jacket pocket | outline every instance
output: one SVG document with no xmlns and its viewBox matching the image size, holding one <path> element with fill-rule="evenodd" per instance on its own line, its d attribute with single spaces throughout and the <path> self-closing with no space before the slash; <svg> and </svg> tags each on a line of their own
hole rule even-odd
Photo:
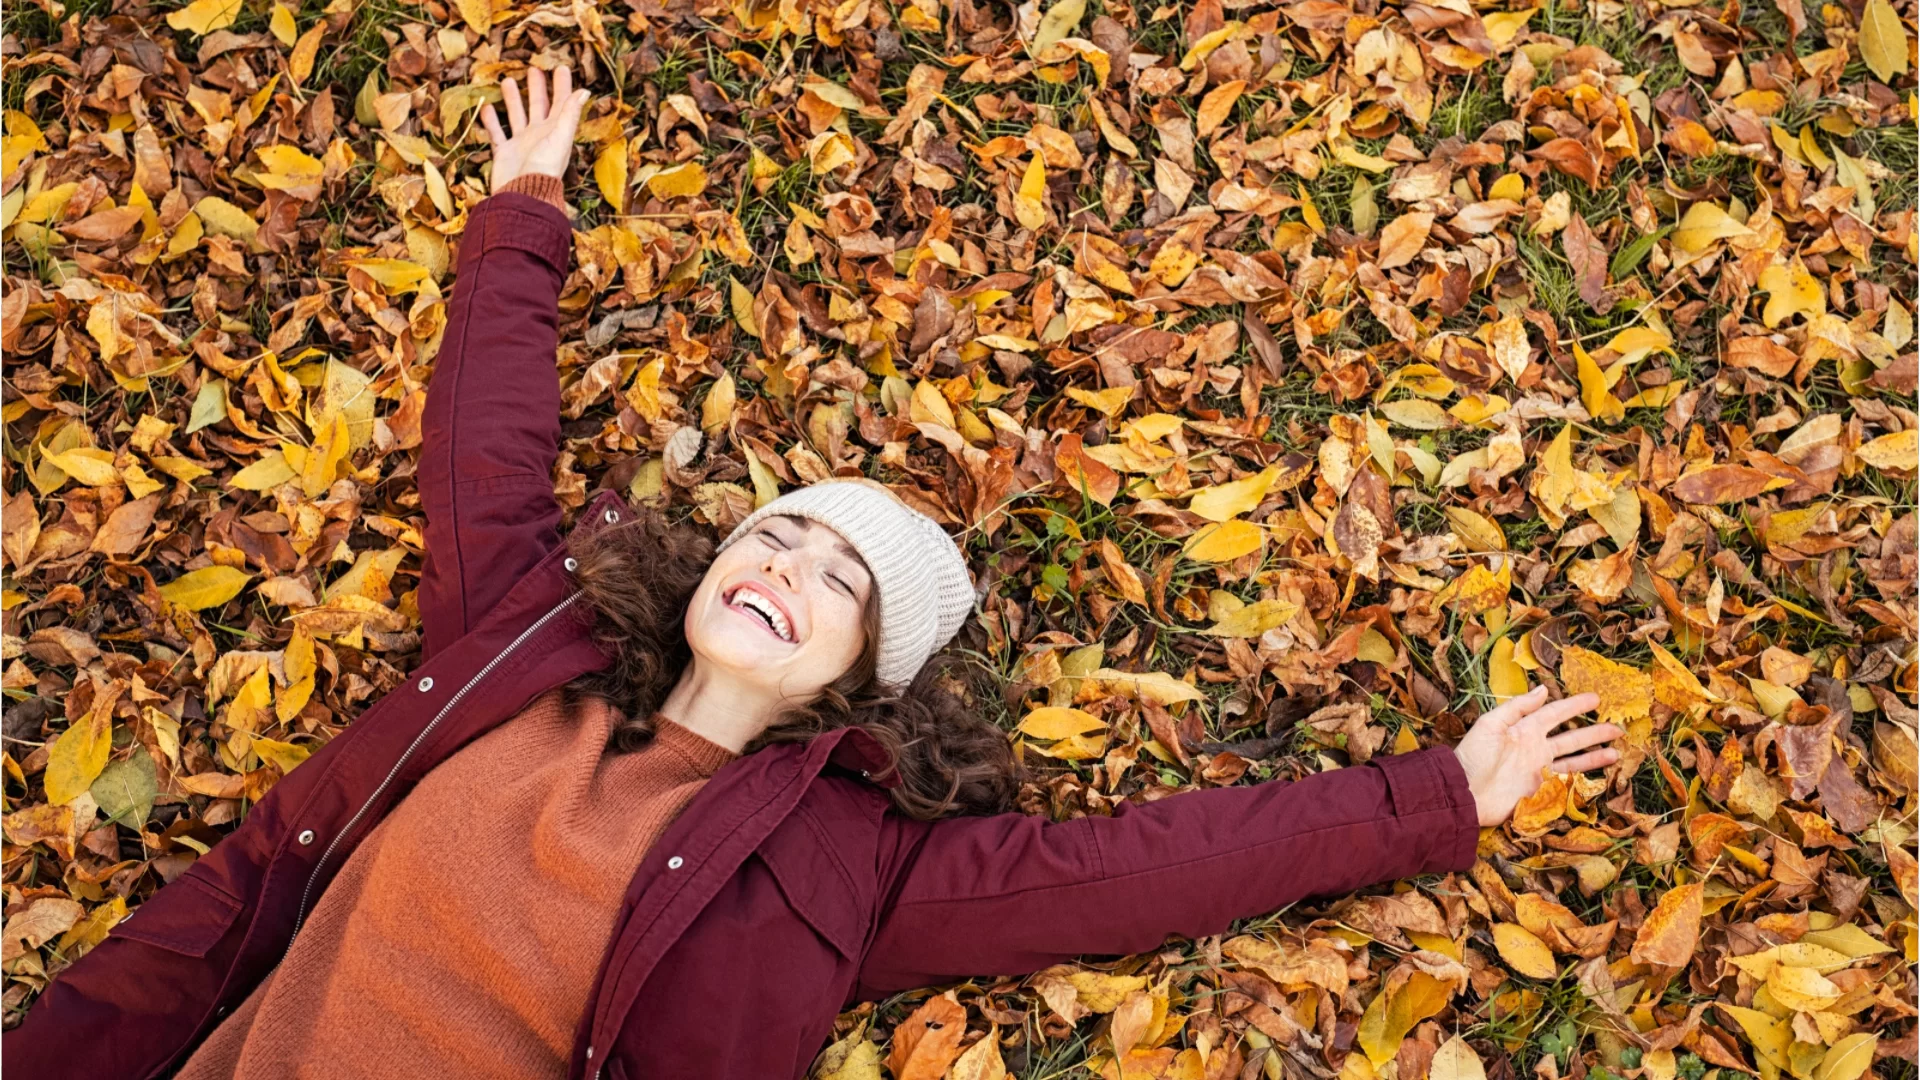
<svg viewBox="0 0 1920 1080">
<path fill-rule="evenodd" d="M 216 885 L 207 882 L 189 872 L 157 892 L 111 929 L 111 936 L 141 942 L 190 957 L 203 957 L 224 937 L 245 907 L 244 903 Z"/>
<path fill-rule="evenodd" d="M 763 841 L 757 853 L 771 871 L 790 908 L 845 958 L 857 959 L 863 950 L 873 889 L 871 880 L 864 889 L 842 858 L 840 847 L 813 816 L 803 809 L 791 815 Z"/>
</svg>

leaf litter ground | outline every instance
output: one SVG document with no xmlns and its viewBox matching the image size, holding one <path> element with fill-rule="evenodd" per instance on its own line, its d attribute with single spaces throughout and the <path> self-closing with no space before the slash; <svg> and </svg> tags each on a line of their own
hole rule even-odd
<svg viewBox="0 0 1920 1080">
<path fill-rule="evenodd" d="M 1202 787 L 1298 776 L 1457 739 L 1479 710 L 1538 683 L 1599 693 L 1628 750 L 1605 774 L 1549 778 L 1506 828 L 1485 831 L 1473 872 L 1309 904 L 1155 953 L 911 993 L 844 1014 L 815 1071 L 830 1077 L 1490 1077 L 1914 1076 L 1915 1047 L 1915 89 L 1912 3 L 1339 3 L 973 5 L 969 0 L 584 3 L 39 0 L 5 12 L 4 257 L 5 1006 L 12 1025 L 50 978 L 236 825 L 250 804 L 403 677 L 418 646 L 420 420 L 465 216 L 487 189 L 477 109 L 525 67 L 570 64 L 596 94 L 567 196 L 578 216 L 558 359 L 566 427 L 554 490 L 570 513 L 602 486 L 723 530 L 779 491 L 833 474 L 873 476 L 960 530 L 987 597 L 960 644 L 999 681 L 976 705 L 1004 722 L 1032 772 L 1023 807 L 1063 819 Z"/>
</svg>

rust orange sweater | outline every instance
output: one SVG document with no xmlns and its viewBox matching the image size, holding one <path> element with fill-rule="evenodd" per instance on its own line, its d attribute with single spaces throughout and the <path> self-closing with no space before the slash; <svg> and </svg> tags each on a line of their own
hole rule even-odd
<svg viewBox="0 0 1920 1080">
<path fill-rule="evenodd" d="M 584 701 L 569 709 L 556 689 L 433 769 L 362 842 L 318 901 L 285 959 L 192 1055 L 180 1078 L 384 1077 L 448 1075 L 522 1079 L 564 1076 L 582 1011 L 629 880 L 648 849 L 712 773 L 736 755 L 662 716 L 655 742 L 637 753 L 609 757 L 601 749 L 619 714 L 603 703 Z"/>
</svg>

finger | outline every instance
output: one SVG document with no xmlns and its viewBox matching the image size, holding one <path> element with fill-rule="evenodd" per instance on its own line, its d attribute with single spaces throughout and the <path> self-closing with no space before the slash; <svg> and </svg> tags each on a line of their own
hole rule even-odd
<svg viewBox="0 0 1920 1080">
<path fill-rule="evenodd" d="M 581 120 L 584 109 L 590 98 L 590 92 L 583 88 L 573 92 L 564 105 L 562 118 L 563 130 L 568 142 L 572 142 Z"/>
<path fill-rule="evenodd" d="M 564 65 L 556 69 L 552 82 L 552 90 L 551 99 L 556 107 L 561 107 L 568 103 L 573 91 L 570 68 Z"/>
<path fill-rule="evenodd" d="M 538 68 L 532 68 L 529 73 L 529 106 L 528 110 L 529 120 L 534 123 L 544 122 L 548 118 L 549 104 L 545 72 Z"/>
<path fill-rule="evenodd" d="M 1602 748 L 1571 757 L 1555 760 L 1551 767 L 1557 773 L 1579 773 L 1601 768 L 1612 764 L 1620 758 L 1619 750 L 1611 748 Z"/>
<path fill-rule="evenodd" d="M 1624 734 L 1623 729 L 1610 723 L 1592 725 L 1565 732 L 1547 739 L 1547 745 L 1550 752 L 1556 758 L 1567 756 L 1596 745 L 1612 741 Z"/>
<path fill-rule="evenodd" d="M 1525 719 L 1529 733 L 1544 736 L 1570 719 L 1590 711 L 1599 705 L 1599 695 L 1589 692 L 1556 701 L 1537 710 Z"/>
<path fill-rule="evenodd" d="M 507 137 L 501 129 L 496 111 L 491 103 L 484 103 L 482 110 L 482 117 L 483 125 L 489 136 L 492 145 L 496 151 L 507 141 Z"/>
<path fill-rule="evenodd" d="M 513 134 L 517 135 L 528 126 L 528 117 L 522 101 L 518 84 L 513 78 L 507 77 L 502 83 L 504 97 Z"/>
<path fill-rule="evenodd" d="M 1509 699 L 1481 716 L 1480 721 L 1492 723 L 1502 727 L 1510 726 L 1536 709 L 1545 701 L 1545 686 L 1540 686 L 1529 692 Z"/>
</svg>

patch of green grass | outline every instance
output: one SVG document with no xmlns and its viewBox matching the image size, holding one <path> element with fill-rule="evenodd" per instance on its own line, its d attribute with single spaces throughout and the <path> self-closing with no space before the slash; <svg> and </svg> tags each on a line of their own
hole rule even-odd
<svg viewBox="0 0 1920 1080">
<path fill-rule="evenodd" d="M 384 66 L 391 50 L 384 32 L 398 33 L 398 25 L 418 17 L 417 10 L 395 0 L 365 0 L 356 7 L 345 31 L 337 37 L 330 35 L 316 61 L 313 85 L 320 86 L 331 84 L 337 86 L 347 99 L 341 103 L 350 113 L 353 100 L 372 73 Z"/>
</svg>

